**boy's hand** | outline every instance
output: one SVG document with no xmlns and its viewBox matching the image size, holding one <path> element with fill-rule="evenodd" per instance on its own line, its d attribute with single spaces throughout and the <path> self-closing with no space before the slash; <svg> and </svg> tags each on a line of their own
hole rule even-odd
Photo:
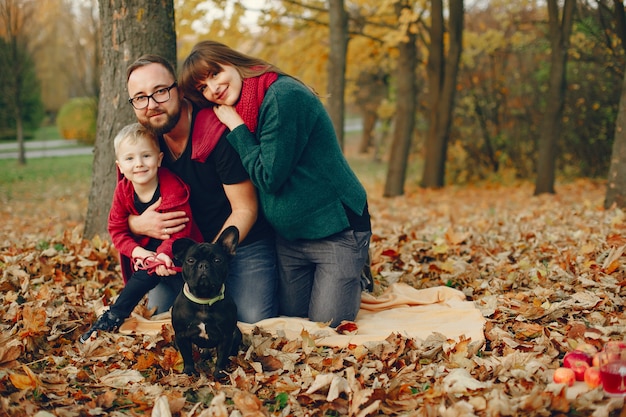
<svg viewBox="0 0 626 417">
<path fill-rule="evenodd" d="M 162 276 L 168 276 L 175 275 L 177 272 L 173 268 L 174 264 L 171 258 L 167 255 L 163 253 L 159 253 L 155 258 L 163 263 L 158 266 L 155 271 L 157 275 Z"/>
</svg>

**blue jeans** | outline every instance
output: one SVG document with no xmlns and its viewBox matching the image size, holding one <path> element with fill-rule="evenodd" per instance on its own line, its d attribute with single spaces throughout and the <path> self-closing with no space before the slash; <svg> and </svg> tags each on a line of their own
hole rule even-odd
<svg viewBox="0 0 626 417">
<path fill-rule="evenodd" d="M 151 290 L 148 294 L 148 298 L 147 307 L 150 309 L 156 307 L 155 315 L 168 311 L 173 304 L 178 294 L 182 289 L 184 285 L 182 274 L 179 273 L 173 276 L 162 278 L 158 285 Z"/>
<path fill-rule="evenodd" d="M 275 317 L 278 311 L 277 291 L 278 277 L 276 262 L 276 252 L 274 238 L 260 240 L 247 245 L 237 247 L 236 254 L 231 261 L 229 275 L 225 284 L 226 291 L 235 301 L 238 311 L 238 320 L 247 323 L 254 323 L 266 318 Z M 161 283 L 149 293 L 148 302 L 148 307 L 158 306 L 156 314 L 169 310 L 184 283 L 180 274 L 173 277 L 163 279 Z"/>
<path fill-rule="evenodd" d="M 367 260 L 371 232 L 356 232 L 352 230 L 347 230 L 322 239 L 289 241 L 277 236 L 277 251 L 280 280 L 279 285 L 280 315 L 306 317 L 315 322 L 329 322 L 334 328 L 344 320 L 353 321 L 359 311 L 361 298 L 361 272 Z"/>
</svg>

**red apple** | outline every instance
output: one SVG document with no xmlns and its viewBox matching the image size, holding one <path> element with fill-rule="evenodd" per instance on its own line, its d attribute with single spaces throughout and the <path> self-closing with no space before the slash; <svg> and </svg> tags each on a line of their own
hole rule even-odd
<svg viewBox="0 0 626 417">
<path fill-rule="evenodd" d="M 575 381 L 575 375 L 573 369 L 562 367 L 558 367 L 555 371 L 553 375 L 553 381 L 556 383 L 565 384 L 569 386 L 573 385 Z"/>
<path fill-rule="evenodd" d="M 584 374 L 584 380 L 587 385 L 591 388 L 595 388 L 599 386 L 601 382 L 600 377 L 600 372 L 598 367 L 593 366 L 588 368 L 587 368 Z"/>
<path fill-rule="evenodd" d="M 592 361 L 592 357 L 585 352 L 579 350 L 575 350 L 566 353 L 563 359 L 563 367 L 568 368 L 574 371 L 575 377 L 577 381 L 583 381 L 585 372 L 591 365 Z"/>
<path fill-rule="evenodd" d="M 586 363 L 591 364 L 592 360 L 592 356 L 584 351 L 576 349 L 565 354 L 563 360 L 563 366 L 571 368 L 570 364 L 581 361 Z"/>
</svg>

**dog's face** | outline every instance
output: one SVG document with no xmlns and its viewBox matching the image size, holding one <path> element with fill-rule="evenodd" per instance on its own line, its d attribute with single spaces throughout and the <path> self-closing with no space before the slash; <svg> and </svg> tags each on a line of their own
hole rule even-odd
<svg viewBox="0 0 626 417">
<path fill-rule="evenodd" d="M 216 243 L 197 243 L 190 239 L 180 239 L 174 242 L 173 247 L 174 256 L 182 262 L 182 275 L 190 290 L 193 295 L 200 298 L 211 298 L 217 296 L 220 292 L 228 273 L 230 259 L 234 255 L 238 241 L 238 230 L 231 226 L 221 234 Z"/>
</svg>

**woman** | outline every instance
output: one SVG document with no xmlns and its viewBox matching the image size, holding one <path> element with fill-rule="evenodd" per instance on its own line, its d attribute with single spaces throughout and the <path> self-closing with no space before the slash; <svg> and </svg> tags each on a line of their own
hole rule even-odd
<svg viewBox="0 0 626 417">
<path fill-rule="evenodd" d="M 359 309 L 361 294 L 361 274 L 368 255 L 371 227 L 365 190 L 343 156 L 331 120 L 318 96 L 301 82 L 261 59 L 248 56 L 215 41 L 202 41 L 194 47 L 182 66 L 180 80 L 185 96 L 201 107 L 212 106 L 219 120 L 230 129 L 227 139 L 239 154 L 244 166 L 258 190 L 262 209 L 277 233 L 277 249 L 279 272 L 279 314 L 304 317 L 336 326 L 345 320 L 353 321 Z"/>
</svg>

